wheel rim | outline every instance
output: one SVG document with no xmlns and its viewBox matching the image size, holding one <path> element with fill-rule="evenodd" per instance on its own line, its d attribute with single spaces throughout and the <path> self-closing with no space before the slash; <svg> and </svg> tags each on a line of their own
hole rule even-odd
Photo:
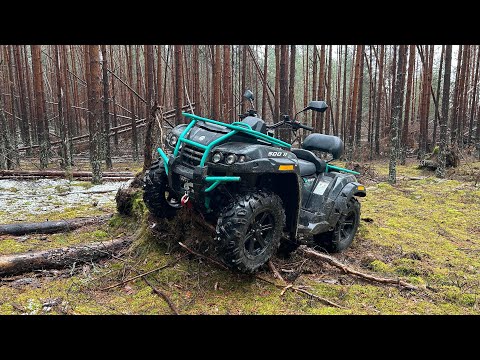
<svg viewBox="0 0 480 360">
<path fill-rule="evenodd" d="M 339 238 L 340 242 L 343 242 L 348 240 L 354 235 L 356 222 L 356 215 L 354 211 L 350 211 L 346 216 L 344 220 L 340 223 L 339 224 L 338 232 L 339 234 Z"/>
<path fill-rule="evenodd" d="M 263 254 L 272 241 L 274 232 L 275 219 L 272 213 L 268 210 L 264 210 L 256 215 L 254 219 L 248 228 L 245 238 L 244 247 L 246 256 L 251 259 Z"/>
<path fill-rule="evenodd" d="M 165 191 L 164 193 L 164 197 L 168 205 L 173 208 L 177 209 L 181 207 L 181 204 L 175 196 L 168 191 Z"/>
</svg>

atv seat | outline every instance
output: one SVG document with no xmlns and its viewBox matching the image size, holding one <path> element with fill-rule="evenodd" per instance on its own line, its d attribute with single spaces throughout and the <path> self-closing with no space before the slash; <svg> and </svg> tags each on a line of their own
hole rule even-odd
<svg viewBox="0 0 480 360">
<path fill-rule="evenodd" d="M 306 150 L 316 150 L 325 152 L 330 153 L 333 157 L 333 159 L 339 159 L 343 152 L 343 142 L 339 137 L 335 136 L 315 133 L 309 135 L 305 138 L 303 143 L 302 148 Z"/>
<path fill-rule="evenodd" d="M 326 162 L 318 157 L 310 151 L 302 149 L 290 149 L 297 157 L 299 161 L 300 172 L 302 176 L 306 176 L 311 175 L 315 173 L 321 173 L 325 171 L 326 167 Z"/>
</svg>

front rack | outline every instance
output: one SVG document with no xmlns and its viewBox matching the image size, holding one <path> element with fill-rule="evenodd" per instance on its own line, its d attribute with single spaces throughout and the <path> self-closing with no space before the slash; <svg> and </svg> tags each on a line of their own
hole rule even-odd
<svg viewBox="0 0 480 360">
<path fill-rule="evenodd" d="M 240 122 L 235 122 L 231 124 L 224 123 L 214 120 L 198 116 L 193 114 L 182 112 L 182 115 L 192 120 L 178 138 L 174 151 L 173 156 L 177 157 L 182 143 L 185 143 L 200 149 L 204 151 L 203 152 L 199 166 L 204 166 L 210 152 L 214 147 L 225 141 L 232 136 L 240 132 L 246 133 L 271 144 L 280 146 L 286 148 L 291 148 L 291 145 L 283 141 L 257 131 L 253 130 L 250 125 Z M 198 121 L 201 121 L 211 123 L 225 127 L 232 130 L 230 132 L 218 138 L 207 145 L 202 144 L 186 138 L 189 132 Z M 157 150 L 164 161 L 166 172 L 168 176 L 168 157 L 160 147 Z"/>
</svg>

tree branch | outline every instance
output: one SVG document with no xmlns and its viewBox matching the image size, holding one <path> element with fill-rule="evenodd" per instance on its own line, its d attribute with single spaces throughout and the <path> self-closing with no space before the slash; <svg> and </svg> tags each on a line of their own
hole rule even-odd
<svg viewBox="0 0 480 360">
<path fill-rule="evenodd" d="M 302 244 L 299 248 L 308 257 L 325 262 L 331 265 L 340 269 L 345 272 L 362 278 L 371 281 L 387 284 L 400 285 L 408 289 L 414 290 L 418 290 L 418 287 L 415 286 L 399 279 L 382 278 L 367 274 L 351 268 L 342 263 L 336 259 L 328 255 L 321 253 L 309 248 Z"/>
</svg>

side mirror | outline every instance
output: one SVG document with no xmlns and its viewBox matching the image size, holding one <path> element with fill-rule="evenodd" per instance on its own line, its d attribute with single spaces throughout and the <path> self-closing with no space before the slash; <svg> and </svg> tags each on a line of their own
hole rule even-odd
<svg viewBox="0 0 480 360">
<path fill-rule="evenodd" d="M 311 110 L 322 113 L 326 111 L 328 107 L 328 106 L 325 101 L 310 101 L 307 107 L 303 110 L 301 111 Z"/>
<path fill-rule="evenodd" d="M 246 90 L 244 94 L 243 95 L 244 98 L 250 100 L 254 100 L 254 96 L 252 91 L 250 90 Z"/>
</svg>

